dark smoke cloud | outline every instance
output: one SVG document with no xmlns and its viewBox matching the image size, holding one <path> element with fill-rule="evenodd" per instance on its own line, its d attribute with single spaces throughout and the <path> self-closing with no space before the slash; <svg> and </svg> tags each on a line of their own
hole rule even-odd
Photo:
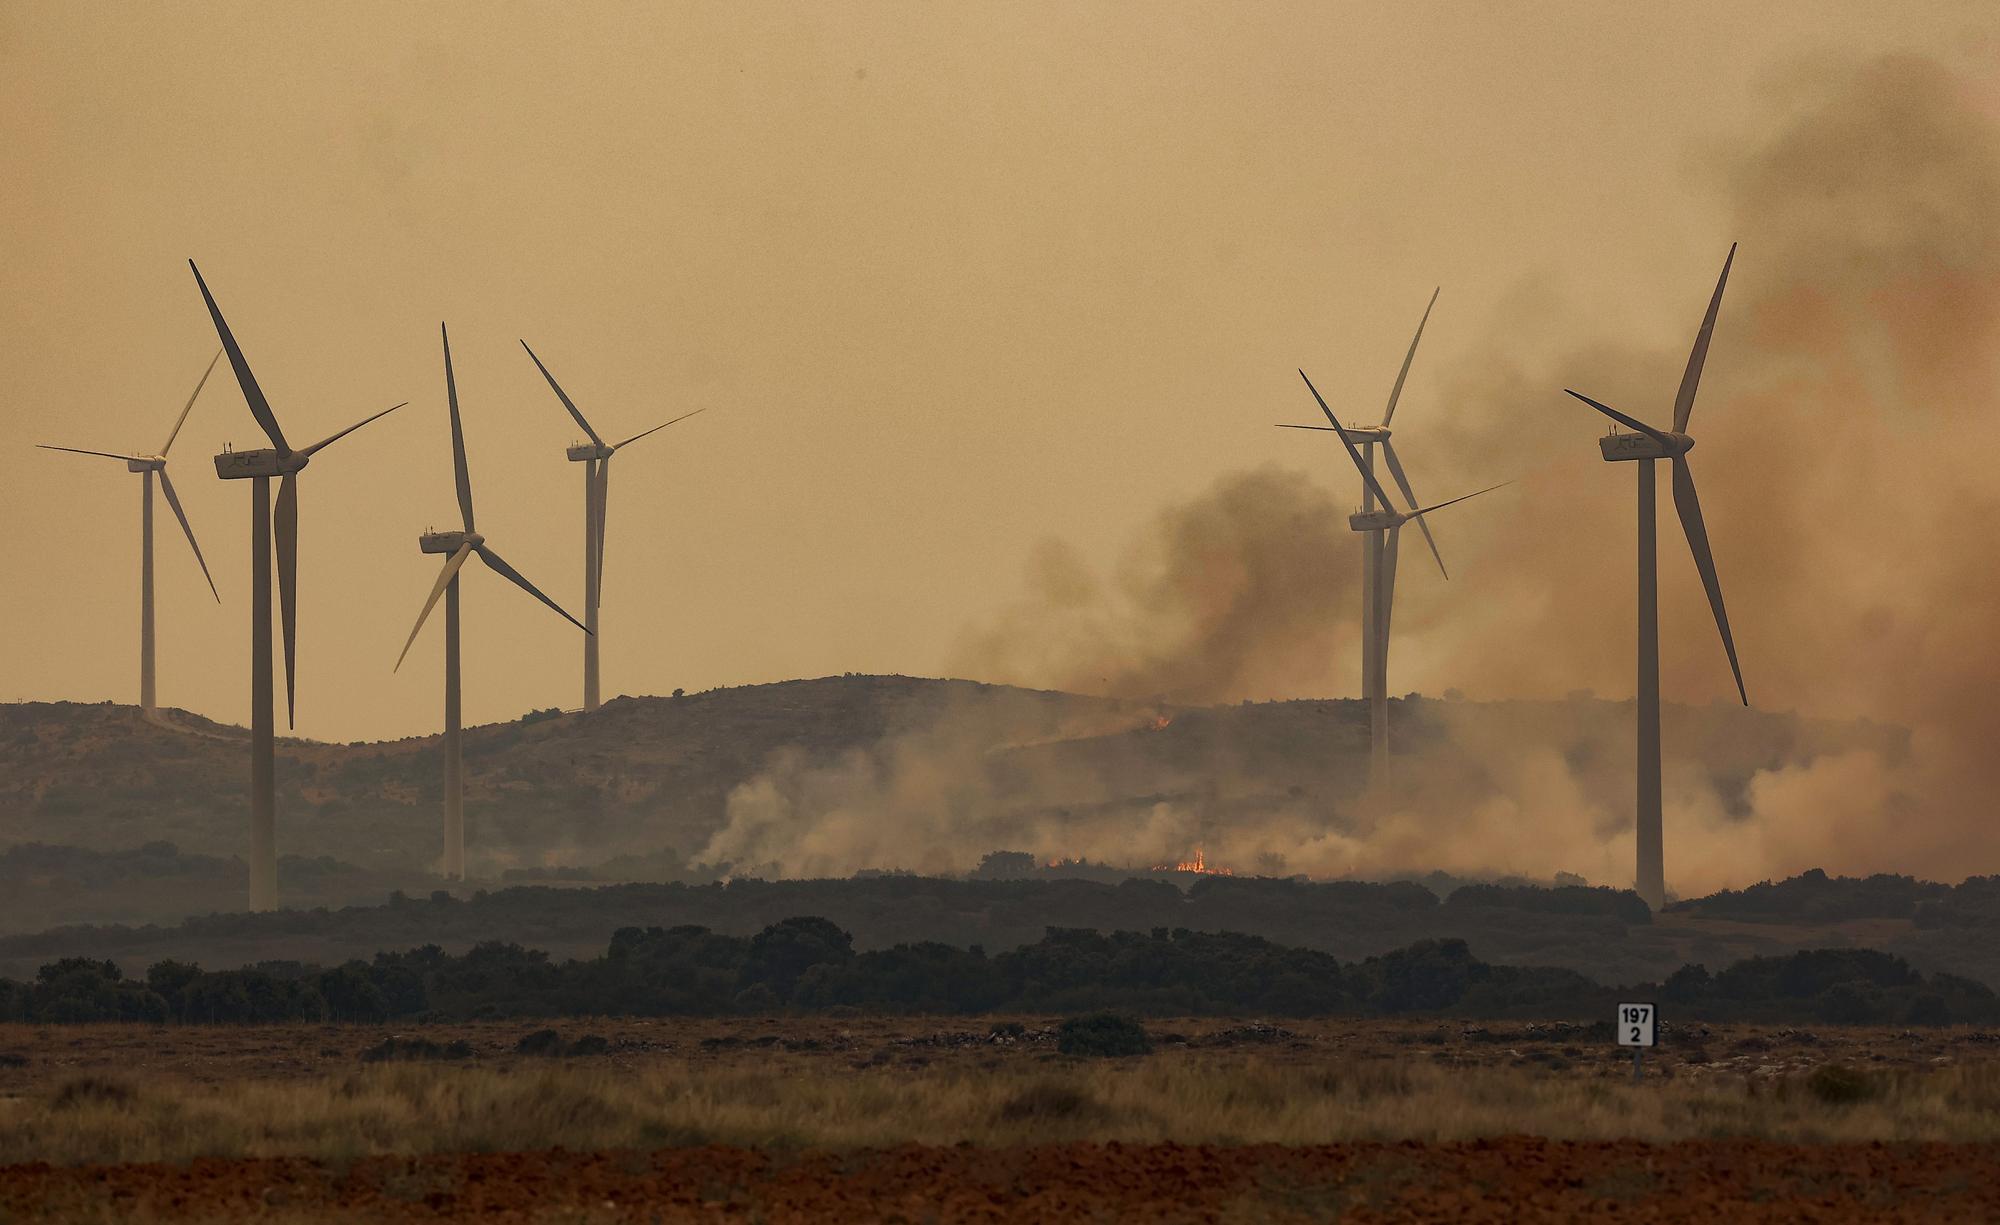
<svg viewBox="0 0 2000 1225">
<path fill-rule="evenodd" d="M 1302 473 L 1269 467 L 1225 477 L 1195 500 L 1165 509 L 1128 553 L 1116 577 L 1095 576 L 1073 550 L 1058 540 L 1043 541 L 1030 565 L 1025 596 L 991 623 L 966 633 L 954 670 L 991 680 L 1182 703 L 1208 703 L 1324 689 L 1332 684 L 1335 646 L 1354 637 L 1351 615 L 1360 576 L 1345 510 L 1328 491 Z"/>
</svg>

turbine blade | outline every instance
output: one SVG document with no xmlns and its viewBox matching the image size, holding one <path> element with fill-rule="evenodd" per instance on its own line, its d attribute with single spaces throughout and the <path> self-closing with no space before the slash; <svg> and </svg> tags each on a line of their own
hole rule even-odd
<svg viewBox="0 0 2000 1225">
<path fill-rule="evenodd" d="M 188 399 L 159 454 L 164 457 L 169 451 L 189 413 L 210 375 L 224 353 L 219 348 L 217 353 L 210 363 Z"/>
<path fill-rule="evenodd" d="M 473 546 L 468 543 L 462 545 L 446 561 L 393 668 L 392 673 L 399 670 L 424 623 L 439 599 L 473 551 Z"/>
<path fill-rule="evenodd" d="M 130 455 L 112 453 L 93 450 L 58 446 L 47 444 L 34 444 L 40 449 L 105 457 L 127 462 L 134 457 Z"/>
<path fill-rule="evenodd" d="M 474 511 L 453 370 L 446 326 L 441 323 L 454 461 L 457 495 L 462 515 L 463 527 L 466 532 L 474 532 Z"/>
<path fill-rule="evenodd" d="M 247 403 L 254 417 L 281 456 L 292 453 L 276 419 L 240 348 L 194 262 L 189 260 L 191 266 L 219 337 L 231 363 Z"/>
<path fill-rule="evenodd" d="M 1449 506 L 1512 484 L 1510 480 L 1438 504 L 1413 511 L 1405 519 L 1417 518 L 1442 509 Z"/>
<path fill-rule="evenodd" d="M 1567 393 L 1591 406 L 1616 421 L 1653 438 L 1664 446 L 1671 448 L 1671 442 L 1664 433 L 1637 420 L 1588 397 L 1569 389 L 1564 389 Z"/>
<path fill-rule="evenodd" d="M 364 426 L 407 405 L 406 401 L 374 414 L 311 445 L 304 450 L 303 454 L 309 457 L 333 443 Z"/>
<path fill-rule="evenodd" d="M 1691 471 L 1684 456 L 1673 456 L 1673 484 L 1674 502 L 1712 609 L 1742 702 L 1748 704 L 1737 655 L 1727 618 L 1718 578 Z"/>
<path fill-rule="evenodd" d="M 274 525 L 287 689 L 288 725 L 295 728 L 296 596 L 297 560 L 297 496 L 296 473 L 288 473 L 282 479 L 274 511 Z"/>
<path fill-rule="evenodd" d="M 1329 432 L 1333 432 L 1334 427 L 1326 426 L 1289 424 L 1285 423 L 1277 423 L 1275 428 L 1286 428 L 1302 430 L 1309 430 Z"/>
<path fill-rule="evenodd" d="M 616 444 L 611 448 L 615 451 L 669 426 L 705 411 L 707 405 L 679 416 Z"/>
<path fill-rule="evenodd" d="M 1391 422 L 1424 328 L 1441 288 L 1437 287 L 1434 292 L 1414 336 L 1389 397 L 1382 424 L 1387 427 Z"/>
<path fill-rule="evenodd" d="M 1697 334 L 1676 400 L 1674 414 L 1674 433 L 1685 432 L 1702 372 L 1727 278 L 1737 245 L 1732 243 L 1700 329 Z"/>
<path fill-rule="evenodd" d="M 598 462 L 596 474 L 595 506 L 596 528 L 596 564 L 594 588 L 592 594 L 593 604 L 600 604 L 604 569 L 605 542 L 608 495 L 608 478 L 609 456 Z"/>
<path fill-rule="evenodd" d="M 1393 508 L 1393 503 L 1372 472 L 1363 461 L 1358 450 L 1307 376 L 1300 370 L 1299 372 L 1349 454 L 1355 466 L 1367 485 L 1372 489 L 1384 507 Z"/>
<path fill-rule="evenodd" d="M 1414 510 L 1420 505 L 1390 441 L 1385 439 L 1383 444 L 1386 461 L 1391 473 L 1405 497 L 1410 508 Z M 1418 525 L 1444 577 L 1448 582 L 1449 576 L 1426 520 L 1418 518 Z"/>
<path fill-rule="evenodd" d="M 159 474 L 162 490 L 167 502 L 177 518 L 195 555 L 215 599 L 219 604 L 219 595 L 189 522 L 166 470 L 161 468 Z"/>
<path fill-rule="evenodd" d="M 489 547 L 480 544 L 475 550 L 485 564 L 536 598 L 579 628 L 589 632 L 583 625 L 537 588 Z"/>
<path fill-rule="evenodd" d="M 552 375 L 525 341 L 521 340 L 522 345 L 571 415 L 593 443 L 599 446 L 605 445 Z"/>
</svg>

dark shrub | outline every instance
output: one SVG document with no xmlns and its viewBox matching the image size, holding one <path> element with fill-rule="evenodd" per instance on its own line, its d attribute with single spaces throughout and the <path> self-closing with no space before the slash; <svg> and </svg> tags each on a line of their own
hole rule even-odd
<svg viewBox="0 0 2000 1225">
<path fill-rule="evenodd" d="M 1880 993 L 1858 983 L 1837 983 L 1818 996 L 1814 1008 L 1819 1019 L 1835 1024 L 1864 1024 L 1884 1019 Z"/>
<path fill-rule="evenodd" d="M 732 1005 L 739 1012 L 755 1014 L 769 1013 L 778 1010 L 780 1002 L 775 992 L 767 984 L 757 983 L 737 993 L 733 998 Z"/>
<path fill-rule="evenodd" d="M 1484 976 L 1489 968 L 1472 957 L 1465 941 L 1457 939 L 1425 940 L 1366 961 L 1361 970 L 1370 981 L 1369 1003 L 1381 1012 L 1434 1011 L 1452 1007 L 1463 997 L 1474 981 Z"/>
<path fill-rule="evenodd" d="M 443 1044 L 428 1039 L 393 1036 L 362 1052 L 360 1058 L 365 1062 L 417 1060 L 454 1060 L 470 1058 L 474 1053 L 469 1043 L 462 1039 Z"/>
<path fill-rule="evenodd" d="M 1063 1022 L 1058 1032 L 1058 1049 L 1062 1054 L 1092 1057 L 1118 1057 L 1143 1055 L 1151 1052 L 1151 1041 L 1143 1027 L 1135 1019 L 1110 1013 L 1103 1013 L 1084 1017 L 1072 1018 Z"/>
<path fill-rule="evenodd" d="M 1927 1026 L 1943 1026 L 1951 1024 L 1952 1020 L 1950 1007 L 1943 997 L 1935 993 L 1926 993 L 1913 998 L 1905 1015 L 1906 1024 Z"/>
<path fill-rule="evenodd" d="M 526 1035 L 517 1042 L 515 1049 L 517 1054 L 533 1056 L 553 1056 L 561 1053 L 563 1045 L 560 1035 L 554 1029 L 541 1029 Z"/>
<path fill-rule="evenodd" d="M 610 1042 L 601 1035 L 587 1034 L 576 1039 L 569 1047 L 567 1053 L 571 1056 L 591 1056 L 607 1054 L 610 1049 Z"/>
</svg>

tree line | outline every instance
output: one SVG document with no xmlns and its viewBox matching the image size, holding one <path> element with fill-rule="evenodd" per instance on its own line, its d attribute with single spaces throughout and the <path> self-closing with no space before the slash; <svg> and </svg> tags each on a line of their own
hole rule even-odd
<svg viewBox="0 0 2000 1225">
<path fill-rule="evenodd" d="M 73 957 L 43 965 L 31 982 L 0 979 L 0 1019 L 52 1024 L 113 1021 L 194 1024 L 247 1024 L 293 1021 L 373 1022 L 581 1016 L 711 1016 L 841 1012 L 927 1014 L 1128 1012 L 1149 1015 L 1387 1016 L 1429 1014 L 1486 1018 L 1599 1019 L 1619 997 L 1658 998 L 1676 1019 L 1925 1024 L 1987 1022 L 2000 1019 L 2000 1003 L 1983 983 L 1948 974 L 1923 975 L 1898 957 L 1866 949 L 1821 950 L 1741 961 L 1717 973 L 1692 965 L 1655 984 L 1610 988 L 1567 969 L 1492 965 L 1474 958 L 1461 939 L 1428 940 L 1356 962 L 1247 935 L 1160 928 L 1144 932 L 1049 928 L 1039 941 L 1001 953 L 924 941 L 856 953 L 852 935 L 822 917 L 786 918 L 744 938 L 696 926 L 621 928 L 600 956 L 562 961 L 512 943 L 486 942 L 458 956 L 430 945 L 331 967 L 284 961 L 216 972 L 168 959 L 129 979 L 112 961 Z"/>
</svg>

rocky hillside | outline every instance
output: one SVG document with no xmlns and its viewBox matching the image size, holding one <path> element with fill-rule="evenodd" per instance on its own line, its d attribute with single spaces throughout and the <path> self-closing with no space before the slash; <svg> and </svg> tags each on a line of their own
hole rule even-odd
<svg viewBox="0 0 2000 1225">
<path fill-rule="evenodd" d="M 731 794 L 756 783 L 797 809 L 822 801 L 830 779 L 853 790 L 861 821 L 874 803 L 912 803 L 903 779 L 936 777 L 941 819 L 975 826 L 977 850 L 1016 849 L 1051 855 L 1064 847 L 1008 843 L 1009 829 L 1063 830 L 1065 822 L 1117 829 L 1167 803 L 1199 814 L 1199 828 L 1224 828 L 1282 807 L 1337 815 L 1359 790 L 1365 767 L 1366 713 L 1357 701 L 1304 701 L 1190 709 L 940 680 L 850 675 L 729 689 L 669 698 L 620 698 L 589 714 L 546 713 L 467 730 L 468 835 L 474 875 L 497 879 L 505 870 L 646 856 L 661 878 L 700 854 L 729 817 Z M 132 706 L 30 703 L 0 706 L 0 847 L 36 842 L 118 852 L 165 840 L 186 854 L 240 855 L 245 819 L 245 732 L 178 711 L 150 723 Z M 441 782 L 437 738 L 343 745 L 279 741 L 280 853 L 307 858 L 326 856 L 372 871 L 422 871 L 438 861 Z M 1412 698 L 1396 702 L 1397 749 L 1474 797 L 1494 789 L 1493 764 L 1521 743 L 1558 748 L 1585 790 L 1612 807 L 1629 791 L 1631 704 L 1594 701 L 1475 703 Z M 1861 743 L 1900 752 L 1895 730 L 1720 707 L 1667 709 L 1668 768 L 1697 763 L 1729 803 L 1760 770 Z M 746 857 L 738 873 L 764 866 Z"/>
</svg>

